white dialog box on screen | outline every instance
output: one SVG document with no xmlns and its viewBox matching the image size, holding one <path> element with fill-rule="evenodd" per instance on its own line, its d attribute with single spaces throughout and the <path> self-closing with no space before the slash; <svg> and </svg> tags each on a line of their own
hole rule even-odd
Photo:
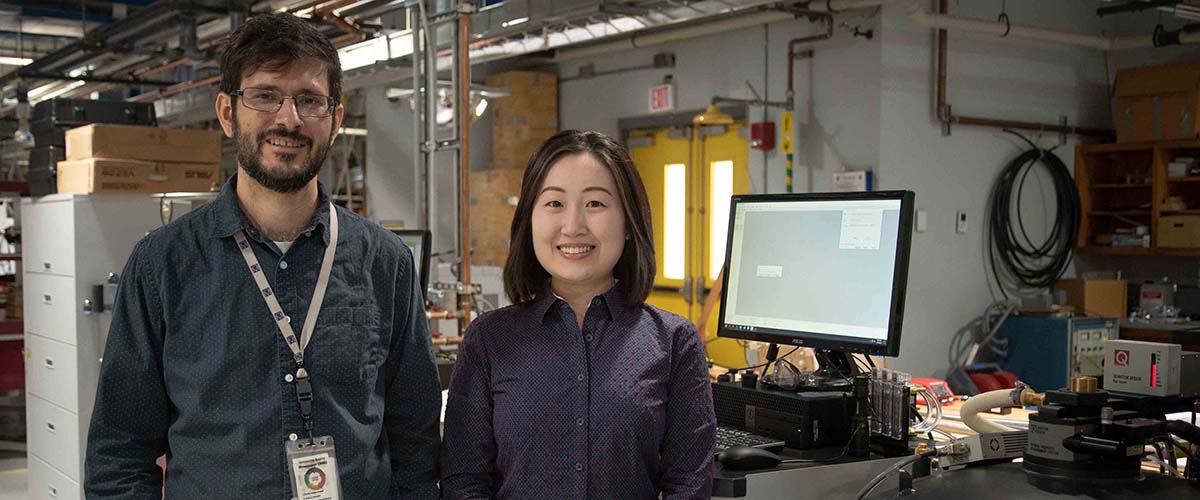
<svg viewBox="0 0 1200 500">
<path fill-rule="evenodd" d="M 880 246 L 883 216 L 883 209 L 847 209 L 842 211 L 840 234 L 839 249 L 846 250 L 878 250 Z"/>
<path fill-rule="evenodd" d="M 763 278 L 781 278 L 783 274 L 783 266 L 767 265 L 758 265 L 756 271 L 756 277 Z"/>
</svg>

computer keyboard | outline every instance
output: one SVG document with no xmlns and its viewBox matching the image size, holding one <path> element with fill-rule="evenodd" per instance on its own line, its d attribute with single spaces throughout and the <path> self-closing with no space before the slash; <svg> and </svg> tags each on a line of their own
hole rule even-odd
<svg viewBox="0 0 1200 500">
<path fill-rule="evenodd" d="M 730 427 L 718 426 L 716 436 L 716 443 L 714 449 L 714 454 L 718 454 L 722 451 L 729 448 L 737 446 L 747 446 L 767 449 L 773 451 L 779 451 L 787 445 L 784 441 L 755 434 Z"/>
</svg>

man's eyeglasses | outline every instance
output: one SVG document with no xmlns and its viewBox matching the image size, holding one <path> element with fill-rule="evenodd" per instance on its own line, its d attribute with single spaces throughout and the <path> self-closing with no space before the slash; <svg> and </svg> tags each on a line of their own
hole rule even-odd
<svg viewBox="0 0 1200 500">
<path fill-rule="evenodd" d="M 243 103 L 248 107 L 255 110 L 270 113 L 276 113 L 281 109 L 285 99 L 293 99 L 299 115 L 305 117 L 329 117 L 338 104 L 334 98 L 327 96 L 312 94 L 304 94 L 292 96 L 285 96 L 275 90 L 248 88 L 232 92 L 231 95 L 242 97 Z"/>
</svg>

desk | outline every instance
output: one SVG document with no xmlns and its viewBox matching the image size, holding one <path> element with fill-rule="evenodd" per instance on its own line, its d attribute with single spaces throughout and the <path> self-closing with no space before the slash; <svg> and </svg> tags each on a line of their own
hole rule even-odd
<svg viewBox="0 0 1200 500">
<path fill-rule="evenodd" d="M 733 498 L 749 500 L 819 500 L 853 498 L 859 489 L 876 475 L 905 457 L 895 457 L 889 458 L 877 457 L 863 461 L 846 461 L 823 464 L 783 464 L 776 468 L 756 471 L 727 471 L 718 463 L 714 463 L 714 499 Z M 785 459 L 809 458 L 814 456 L 786 448 L 780 455 Z M 827 456 L 840 452 L 838 448 L 817 450 Z"/>
<path fill-rule="evenodd" d="M 1186 481 L 1148 473 L 1144 480 L 1123 489 L 1091 492 L 1081 495 L 1067 495 L 1050 493 L 1040 490 L 1028 483 L 1020 463 L 1006 463 L 939 473 L 935 471 L 931 476 L 915 480 L 913 485 L 915 493 L 901 498 L 916 500 L 968 499 L 979 500 L 1006 499 L 1037 500 L 1056 500 L 1078 498 L 1096 498 L 1130 500 L 1177 500 L 1200 499 L 1200 489 L 1191 485 Z M 879 485 L 868 499 L 873 500 L 896 499 L 898 480 L 893 476 Z"/>
</svg>

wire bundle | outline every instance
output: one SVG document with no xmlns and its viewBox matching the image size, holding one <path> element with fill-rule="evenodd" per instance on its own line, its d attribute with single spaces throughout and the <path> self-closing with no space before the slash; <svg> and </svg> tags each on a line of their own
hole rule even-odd
<svg viewBox="0 0 1200 500">
<path fill-rule="evenodd" d="M 1071 173 L 1061 159 L 1050 150 L 1041 148 L 1020 134 L 1007 130 L 1030 144 L 1030 149 L 1017 156 L 1005 166 L 995 183 L 991 198 L 989 219 L 990 225 L 988 252 L 993 274 L 1004 297 L 1009 297 L 1006 288 L 1047 288 L 1064 273 L 1071 260 L 1073 249 L 1076 245 L 1081 217 L 1079 194 Z M 1020 209 L 1025 183 L 1029 174 L 1037 164 L 1043 166 L 1052 179 L 1055 193 L 1055 217 L 1049 233 L 1044 241 L 1036 243 L 1029 237 Z M 1001 275 L 1000 268 L 1004 269 L 1006 276 Z"/>
</svg>

